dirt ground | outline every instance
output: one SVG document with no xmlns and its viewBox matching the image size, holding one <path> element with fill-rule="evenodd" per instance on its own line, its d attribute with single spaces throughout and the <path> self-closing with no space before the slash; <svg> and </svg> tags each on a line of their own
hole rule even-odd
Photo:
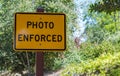
<svg viewBox="0 0 120 76">
<path fill-rule="evenodd" d="M 57 70 L 59 71 L 49 72 L 44 72 L 44 76 L 60 76 L 60 73 L 63 71 L 61 70 Z M 11 74 L 7 71 L 5 72 L 0 73 L 0 76 L 23 76 L 21 74 L 17 73 Z M 35 74 L 31 74 L 30 76 L 35 76 Z M 28 76 L 27 72 L 24 76 Z"/>
<path fill-rule="evenodd" d="M 60 72 L 61 74 L 62 70 L 57 70 L 59 71 L 52 72 L 48 72 L 44 73 L 44 76 L 60 76 Z"/>
</svg>

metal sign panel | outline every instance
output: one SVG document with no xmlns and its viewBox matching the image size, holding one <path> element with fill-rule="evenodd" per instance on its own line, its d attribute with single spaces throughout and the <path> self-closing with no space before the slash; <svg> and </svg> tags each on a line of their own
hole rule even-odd
<svg viewBox="0 0 120 76">
<path fill-rule="evenodd" d="M 47 51 L 51 50 L 55 51 L 60 50 L 65 50 L 66 46 L 66 18 L 65 14 L 55 13 L 17 13 L 15 14 L 15 18 L 14 35 L 14 49 L 17 50 L 21 50 L 25 51 L 27 50 L 31 51 L 40 50 L 49 50 Z"/>
</svg>

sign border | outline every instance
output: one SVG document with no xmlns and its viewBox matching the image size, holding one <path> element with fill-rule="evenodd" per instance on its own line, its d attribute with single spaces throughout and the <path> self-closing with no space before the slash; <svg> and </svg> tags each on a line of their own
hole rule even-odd
<svg viewBox="0 0 120 76">
<path fill-rule="evenodd" d="M 13 40 L 14 38 L 13 43 L 13 49 L 19 51 L 24 50 L 22 51 L 27 50 L 32 51 L 33 50 L 38 51 L 36 50 L 41 50 L 45 51 L 46 50 L 46 51 L 51 50 L 49 51 L 54 50 L 59 51 L 67 49 L 66 48 L 66 15 L 62 13 L 37 13 L 23 12 L 19 12 L 15 13 L 14 19 L 15 17 L 14 22 L 14 36 Z M 16 15 L 18 14 L 34 14 L 47 15 L 64 15 L 64 48 L 63 49 L 45 49 L 47 48 L 43 49 L 35 49 L 34 48 L 32 49 L 27 48 L 29 49 L 25 48 L 26 49 L 20 48 L 16 48 L 16 23 L 17 19 L 16 21 L 17 17 Z"/>
</svg>

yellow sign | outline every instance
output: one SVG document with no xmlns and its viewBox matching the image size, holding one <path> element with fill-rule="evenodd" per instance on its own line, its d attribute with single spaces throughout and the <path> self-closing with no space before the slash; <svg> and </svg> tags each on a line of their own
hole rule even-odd
<svg viewBox="0 0 120 76">
<path fill-rule="evenodd" d="M 32 51 L 43 50 L 47 51 L 52 50 L 54 51 L 65 50 L 66 46 L 66 18 L 65 14 L 55 13 L 16 13 L 15 15 L 15 19 L 14 36 L 14 49 L 17 50 L 30 51 L 30 50 Z"/>
</svg>

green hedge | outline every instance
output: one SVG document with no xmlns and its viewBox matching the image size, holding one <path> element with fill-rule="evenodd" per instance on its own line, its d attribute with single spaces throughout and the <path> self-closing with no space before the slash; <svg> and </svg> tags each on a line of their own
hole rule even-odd
<svg viewBox="0 0 120 76">
<path fill-rule="evenodd" d="M 120 48 L 117 48 L 120 46 L 118 44 L 114 44 L 108 41 L 103 41 L 99 44 L 97 43 L 93 43 L 87 42 L 82 44 L 79 52 L 80 52 L 82 56 L 84 59 L 85 60 L 89 59 L 87 60 L 92 59 L 99 57 L 101 54 L 105 53 L 103 54 L 112 53 L 118 52 Z"/>
<path fill-rule="evenodd" d="M 120 51 L 119 53 L 111 54 L 110 53 L 106 54 L 102 54 L 97 58 L 93 60 L 89 60 L 81 62 L 80 64 L 71 64 L 65 68 L 65 69 L 61 74 L 61 76 L 70 76 L 79 75 L 77 76 L 81 75 L 90 76 L 94 76 L 98 75 L 99 76 L 103 76 L 110 75 L 110 70 L 112 70 L 116 68 L 119 68 L 120 66 Z M 117 73 L 119 72 L 118 70 Z M 113 72 L 114 74 L 114 71 Z"/>
</svg>

